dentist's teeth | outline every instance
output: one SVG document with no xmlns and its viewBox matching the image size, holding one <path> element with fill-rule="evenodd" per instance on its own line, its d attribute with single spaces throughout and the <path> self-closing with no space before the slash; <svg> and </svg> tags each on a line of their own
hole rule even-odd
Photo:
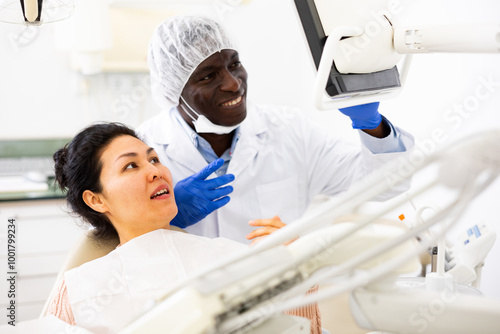
<svg viewBox="0 0 500 334">
<path fill-rule="evenodd" d="M 232 106 L 237 104 L 241 102 L 242 96 L 241 96 L 236 99 L 223 104 L 223 106 Z"/>
</svg>

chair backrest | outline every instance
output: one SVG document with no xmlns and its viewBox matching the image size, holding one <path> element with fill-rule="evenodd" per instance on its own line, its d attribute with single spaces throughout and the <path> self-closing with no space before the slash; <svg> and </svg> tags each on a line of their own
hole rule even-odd
<svg viewBox="0 0 500 334">
<path fill-rule="evenodd" d="M 50 303 L 55 295 L 60 280 L 66 271 L 77 267 L 85 263 L 106 255 L 118 246 L 119 242 L 119 238 L 115 238 L 108 240 L 97 240 L 94 236 L 93 231 L 90 230 L 83 233 L 83 234 L 69 252 L 57 276 L 56 281 L 42 310 L 40 317 L 46 316 Z"/>
<path fill-rule="evenodd" d="M 40 317 L 46 316 L 50 303 L 55 295 L 60 280 L 66 271 L 77 267 L 85 263 L 96 259 L 106 255 L 116 248 L 119 244 L 119 240 L 117 237 L 109 240 L 97 240 L 94 236 L 93 231 L 90 230 L 83 233 L 83 234 L 69 252 L 58 274 L 56 281 L 42 310 Z M 170 226 L 171 230 L 183 232 L 187 233 L 187 232 L 175 226 Z"/>
</svg>

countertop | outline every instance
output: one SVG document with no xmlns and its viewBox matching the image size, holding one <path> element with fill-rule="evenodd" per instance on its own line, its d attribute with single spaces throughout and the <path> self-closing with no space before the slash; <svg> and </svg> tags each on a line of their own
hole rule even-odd
<svg viewBox="0 0 500 334">
<path fill-rule="evenodd" d="M 42 190 L 30 191 L 31 190 L 21 191 L 23 190 L 8 192 L 0 192 L 0 203 L 5 202 L 19 201 L 30 200 L 39 200 L 56 199 L 65 198 L 65 194 L 58 188 L 57 189 L 54 185 L 53 179 L 49 179 L 49 184 L 46 190 Z"/>
<path fill-rule="evenodd" d="M 66 196 L 58 189 L 54 185 L 53 169 L 49 167 L 51 170 L 45 170 L 44 173 L 47 177 L 47 182 L 31 182 L 25 178 L 26 172 L 19 169 L 19 173 L 17 173 L 18 168 L 14 167 L 14 174 L 10 170 L 10 175 L 3 175 L 0 169 L 0 202 L 55 199 L 63 198 Z M 35 157 L 51 158 L 55 152 L 69 142 L 71 138 L 59 138 L 51 139 L 44 138 L 40 139 L 1 140 L 0 141 L 0 159 L 4 158 L 12 160 Z M 31 160 L 25 159 L 30 161 L 29 165 L 31 166 Z"/>
</svg>

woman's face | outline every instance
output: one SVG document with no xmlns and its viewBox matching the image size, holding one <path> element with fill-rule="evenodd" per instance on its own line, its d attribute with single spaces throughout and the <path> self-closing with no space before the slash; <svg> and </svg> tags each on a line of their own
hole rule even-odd
<svg viewBox="0 0 500 334">
<path fill-rule="evenodd" d="M 102 193 L 97 195 L 101 198 L 103 212 L 111 221 L 118 233 L 122 244 L 138 236 L 160 228 L 169 228 L 169 223 L 175 216 L 177 212 L 173 191 L 172 177 L 169 169 L 161 164 L 155 151 L 140 140 L 130 136 L 124 135 L 114 139 L 103 151 L 100 160 L 102 167 L 100 179 L 103 188 Z"/>
</svg>

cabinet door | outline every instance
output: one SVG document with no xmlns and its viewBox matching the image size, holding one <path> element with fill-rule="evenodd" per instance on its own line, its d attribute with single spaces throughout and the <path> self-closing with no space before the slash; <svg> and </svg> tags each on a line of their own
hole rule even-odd
<svg viewBox="0 0 500 334">
<path fill-rule="evenodd" d="M 86 228 L 76 219 L 70 216 L 63 200 L 38 200 L 31 201 L 0 203 L 0 266 L 3 276 L 0 280 L 0 308 L 4 310 L 10 305 L 11 299 L 15 301 L 16 311 L 15 316 L 16 322 L 37 318 L 41 311 L 55 282 L 58 273 L 68 252 L 82 234 Z M 15 243 L 10 242 L 15 248 L 15 259 L 9 257 L 7 244 L 9 239 L 15 238 Z M 7 292 L 12 291 L 11 284 L 6 280 L 15 275 L 15 297 Z M 0 317 L 0 325 L 7 324 L 9 317 Z M 13 219 L 15 228 L 8 228 L 9 219 Z M 7 274 L 11 272 L 16 274 Z"/>
</svg>

